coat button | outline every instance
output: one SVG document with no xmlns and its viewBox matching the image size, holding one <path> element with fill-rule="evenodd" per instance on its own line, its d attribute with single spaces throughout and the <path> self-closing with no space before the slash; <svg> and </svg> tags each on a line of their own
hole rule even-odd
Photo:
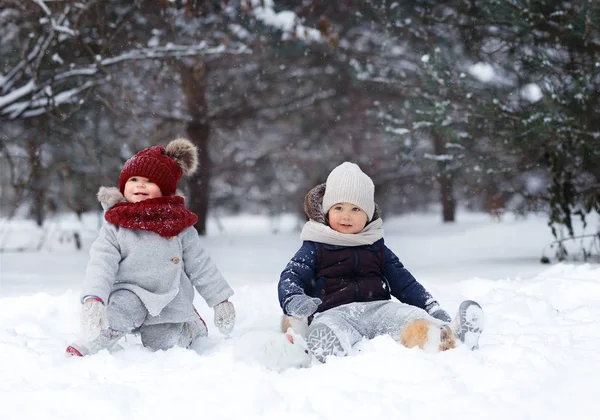
<svg viewBox="0 0 600 420">
<path fill-rule="evenodd" d="M 178 257 L 174 257 L 173 256 L 172 261 L 174 264 L 178 264 L 180 260 Z"/>
</svg>

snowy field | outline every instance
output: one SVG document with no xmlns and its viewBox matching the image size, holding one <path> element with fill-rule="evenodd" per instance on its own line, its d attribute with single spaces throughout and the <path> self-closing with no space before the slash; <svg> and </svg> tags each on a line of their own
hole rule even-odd
<svg viewBox="0 0 600 420">
<path fill-rule="evenodd" d="M 289 369 L 279 373 L 235 357 L 236 339 L 254 330 L 277 331 L 280 317 L 276 288 L 279 274 L 300 245 L 296 221 L 284 217 L 271 224 L 261 217 L 239 217 L 211 222 L 204 244 L 236 292 L 232 300 L 237 308 L 237 325 L 231 337 L 223 337 L 212 324 L 212 311 L 198 298 L 195 304 L 209 325 L 210 336 L 198 352 L 180 349 L 154 353 L 143 348 L 135 336 L 122 342 L 124 350 L 110 354 L 106 351 L 86 358 L 68 358 L 63 349 L 77 337 L 79 322 L 78 288 L 84 275 L 88 249 L 99 223 L 98 216 L 87 215 L 83 224 L 67 218 L 53 224 L 44 239 L 29 223 L 0 223 L 0 247 L 7 249 L 23 248 L 25 252 L 0 252 L 0 418 L 4 420 L 239 419 L 395 419 L 519 420 L 599 419 L 600 361 L 600 267 L 586 264 L 540 265 L 541 250 L 552 239 L 544 217 L 507 218 L 501 223 L 491 221 L 487 215 L 460 214 L 458 223 L 445 227 L 436 215 L 417 215 L 384 220 L 386 244 L 452 315 L 462 299 L 476 299 L 486 311 L 486 326 L 479 351 L 473 352 L 460 348 L 436 355 L 402 347 L 386 336 L 359 343 L 349 357 L 336 359 L 304 369 Z M 84 249 L 77 252 L 63 234 L 74 229 L 80 231 Z M 43 250 L 30 253 L 41 242 Z"/>
</svg>

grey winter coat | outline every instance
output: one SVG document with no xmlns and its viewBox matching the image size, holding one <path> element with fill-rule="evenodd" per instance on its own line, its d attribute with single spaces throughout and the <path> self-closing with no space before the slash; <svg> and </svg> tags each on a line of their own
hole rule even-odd
<svg viewBox="0 0 600 420">
<path fill-rule="evenodd" d="M 194 294 L 194 287 L 211 308 L 233 295 L 233 291 L 216 266 L 203 250 L 197 231 L 192 227 L 188 227 L 175 237 L 165 238 L 154 232 L 128 229 L 107 223 L 101 229 L 98 237 L 92 245 L 81 297 L 92 295 L 97 296 L 107 303 L 112 292 L 121 289 L 127 289 L 136 294 L 147 308 L 149 314 L 144 324 L 148 325 L 171 322 L 184 322 L 197 319 L 193 306 Z"/>
</svg>

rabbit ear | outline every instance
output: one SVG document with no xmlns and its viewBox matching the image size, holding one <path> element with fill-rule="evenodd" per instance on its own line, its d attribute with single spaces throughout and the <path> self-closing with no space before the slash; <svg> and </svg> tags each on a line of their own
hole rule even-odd
<svg viewBox="0 0 600 420">
<path fill-rule="evenodd" d="M 165 149 L 166 155 L 175 160 L 182 170 L 184 175 L 192 175 L 196 170 L 198 166 L 198 148 L 191 142 L 184 138 L 178 138 L 168 143 Z"/>
<path fill-rule="evenodd" d="M 289 333 L 286 333 L 285 336 L 288 341 L 292 344 L 294 344 L 294 340 L 293 336 Z"/>
</svg>

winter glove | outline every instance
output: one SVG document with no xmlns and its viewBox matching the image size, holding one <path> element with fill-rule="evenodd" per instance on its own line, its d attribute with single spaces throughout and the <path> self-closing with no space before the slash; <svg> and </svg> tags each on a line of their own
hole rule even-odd
<svg viewBox="0 0 600 420">
<path fill-rule="evenodd" d="M 292 297 L 286 305 L 286 310 L 288 314 L 297 318 L 305 318 L 315 313 L 318 307 L 322 302 L 322 300 L 318 298 L 312 298 L 304 294 L 299 294 Z"/>
<path fill-rule="evenodd" d="M 451 318 L 448 313 L 444 310 L 437 306 L 430 313 L 431 316 L 444 322 L 449 323 L 451 322 Z"/>
<path fill-rule="evenodd" d="M 227 300 L 226 300 L 214 306 L 214 323 L 222 334 L 228 335 L 233 329 L 235 322 L 235 309 L 233 304 Z"/>
<path fill-rule="evenodd" d="M 105 306 L 103 302 L 97 298 L 89 298 L 82 304 L 81 323 L 81 332 L 83 337 L 87 340 L 93 340 L 99 336 L 102 331 L 108 329 L 108 320 Z"/>
</svg>

